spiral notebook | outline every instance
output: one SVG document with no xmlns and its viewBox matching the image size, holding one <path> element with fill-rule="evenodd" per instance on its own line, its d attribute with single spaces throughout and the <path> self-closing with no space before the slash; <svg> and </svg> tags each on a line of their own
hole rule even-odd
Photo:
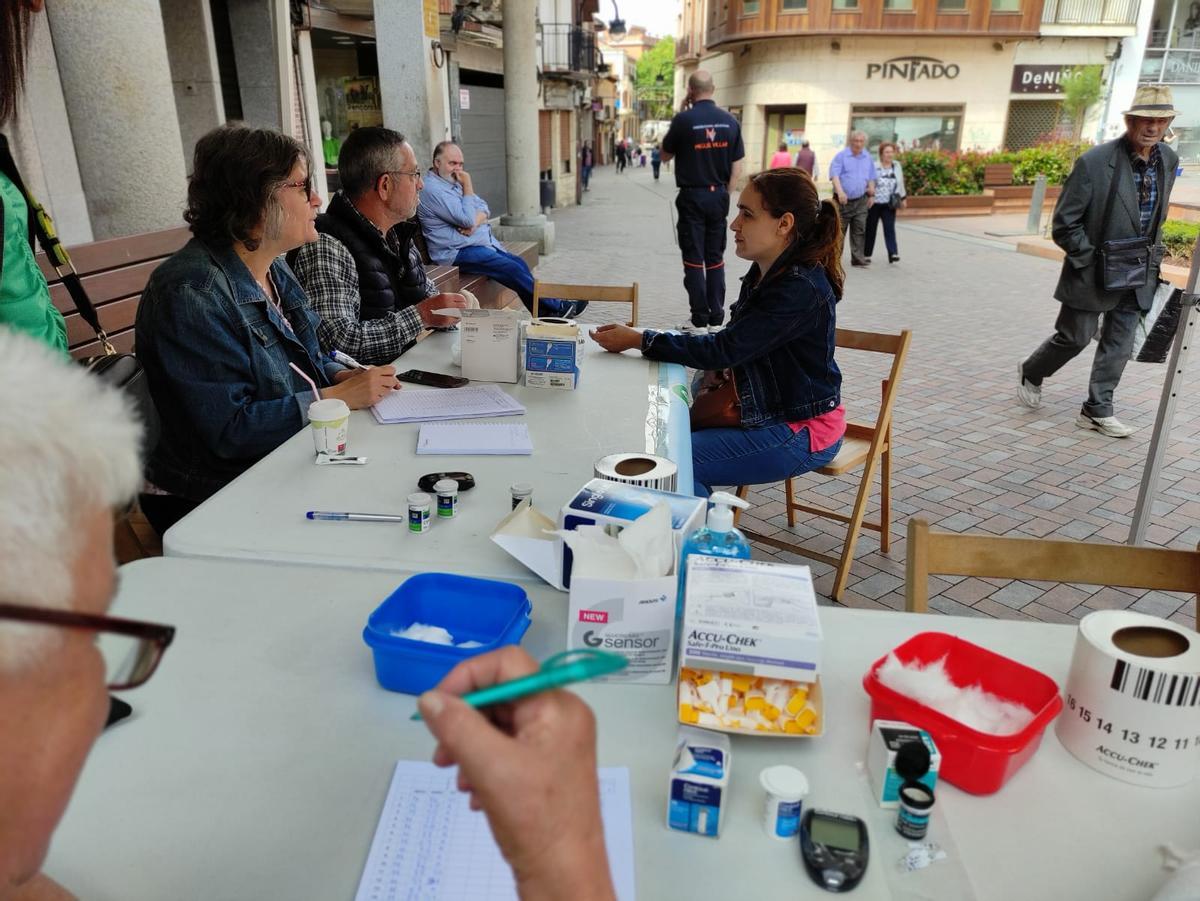
<svg viewBox="0 0 1200 901">
<path fill-rule="evenodd" d="M 416 448 L 417 455 L 530 455 L 533 451 L 532 440 L 526 423 L 485 422 L 428 422 L 421 425 Z"/>
<path fill-rule="evenodd" d="M 513 877 L 494 840 L 484 812 L 470 810 L 468 796 L 457 789 L 455 769 L 440 769 L 429 762 L 398 760 L 355 898 L 363 901 L 518 901 Z M 625 767 L 599 768 L 599 788 L 602 820 L 610 870 L 618 901 L 635 901 L 634 860 L 629 771 Z"/>
</svg>

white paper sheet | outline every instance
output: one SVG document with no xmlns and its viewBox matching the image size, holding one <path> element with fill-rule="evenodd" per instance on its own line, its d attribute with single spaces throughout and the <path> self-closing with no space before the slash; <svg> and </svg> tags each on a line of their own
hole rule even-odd
<svg viewBox="0 0 1200 901">
<path fill-rule="evenodd" d="M 417 442 L 416 453 L 420 455 L 529 455 L 534 451 L 527 423 L 459 422 L 429 422 L 421 426 Z"/>
<path fill-rule="evenodd" d="M 398 761 L 357 892 L 355 901 L 517 901 L 512 873 L 496 846 L 484 813 L 470 810 L 468 796 L 456 788 L 457 769 L 441 769 L 426 761 Z M 635 901 L 632 819 L 628 768 L 600 768 L 599 773 L 601 808 L 610 867 L 618 901 Z"/>
<path fill-rule="evenodd" d="M 370 408 L 377 421 L 385 424 L 518 415 L 526 412 L 525 407 L 496 385 L 480 385 L 460 388 L 417 390 L 406 388 L 391 392 Z"/>
</svg>

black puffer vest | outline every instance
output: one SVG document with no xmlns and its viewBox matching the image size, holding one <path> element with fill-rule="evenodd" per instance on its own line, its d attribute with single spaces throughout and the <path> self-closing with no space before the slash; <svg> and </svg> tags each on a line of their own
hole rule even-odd
<svg viewBox="0 0 1200 901">
<path fill-rule="evenodd" d="M 338 192 L 332 199 L 326 212 L 318 216 L 315 224 L 318 231 L 336 238 L 350 251 L 358 272 L 361 304 L 360 317 L 363 321 L 381 318 L 396 310 L 412 306 L 424 300 L 424 282 L 420 275 L 411 268 L 409 254 L 414 232 L 418 225 L 410 222 L 402 222 L 394 228 L 398 241 L 399 255 L 390 248 L 381 233 L 356 210 L 342 193 Z"/>
</svg>

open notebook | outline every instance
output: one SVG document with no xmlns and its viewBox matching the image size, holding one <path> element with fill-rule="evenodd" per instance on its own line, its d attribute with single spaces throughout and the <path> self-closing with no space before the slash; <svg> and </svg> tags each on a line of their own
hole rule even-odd
<svg viewBox="0 0 1200 901">
<path fill-rule="evenodd" d="M 418 455 L 529 455 L 534 451 L 527 423 L 487 422 L 469 422 L 429 422 L 421 425 L 416 450 Z"/>
<path fill-rule="evenodd" d="M 441 769 L 427 762 L 401 760 L 397 763 L 355 899 L 361 901 L 517 901 L 513 877 L 492 836 L 485 813 L 470 810 L 468 796 L 456 788 L 457 769 Z M 625 767 L 599 769 L 601 812 L 610 867 L 618 901 L 635 901 L 634 866 L 629 771 Z"/>
<path fill-rule="evenodd" d="M 385 424 L 519 415 L 526 412 L 525 407 L 496 385 L 479 385 L 450 389 L 417 389 L 405 388 L 391 392 L 370 408 L 377 421 Z"/>
</svg>

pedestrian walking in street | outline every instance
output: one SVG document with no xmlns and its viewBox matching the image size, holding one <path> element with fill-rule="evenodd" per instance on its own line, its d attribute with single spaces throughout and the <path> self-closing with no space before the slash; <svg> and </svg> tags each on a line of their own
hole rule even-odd
<svg viewBox="0 0 1200 901">
<path fill-rule="evenodd" d="M 773 154 L 769 163 L 769 168 L 773 169 L 792 166 L 792 160 L 791 155 L 788 151 L 786 142 L 779 142 L 777 151 Z"/>
<path fill-rule="evenodd" d="M 662 162 L 661 147 L 656 142 L 651 149 L 651 164 L 653 172 L 653 177 L 655 181 L 659 180 Z"/>
<path fill-rule="evenodd" d="M 668 162 L 677 157 L 675 176 L 678 193 L 676 199 L 678 240 L 684 267 L 684 283 L 690 306 L 690 319 L 679 328 L 687 333 L 703 333 L 723 323 L 725 291 L 724 254 L 727 239 L 726 228 L 731 192 L 741 170 L 744 149 L 739 122 L 711 99 L 715 89 L 711 75 L 699 68 L 688 79 L 686 108 L 675 116 L 662 143 L 662 161 Z"/>
<path fill-rule="evenodd" d="M 624 141 L 619 141 L 616 147 L 616 168 L 618 173 L 623 172 L 626 166 L 627 160 L 627 149 Z"/>
<path fill-rule="evenodd" d="M 1135 431 L 1114 417 L 1113 396 L 1129 358 L 1140 312 L 1149 309 L 1156 291 L 1163 249 L 1159 241 L 1160 226 L 1166 217 L 1179 157 L 1162 141 L 1176 112 L 1169 86 L 1145 85 L 1138 87 L 1132 107 L 1124 113 L 1126 130 L 1123 136 L 1090 149 L 1077 160 L 1057 202 L 1053 217 L 1052 238 L 1066 254 L 1054 296 L 1061 304 L 1053 335 L 1018 366 L 1018 400 L 1034 410 L 1041 405 L 1041 383 L 1086 348 L 1100 327 L 1100 339 L 1092 365 L 1087 398 L 1075 422 L 1078 427 L 1095 430 L 1108 437 L 1127 437 Z"/>
<path fill-rule="evenodd" d="M 640 147 L 638 149 L 639 168 L 645 168 L 647 164 L 647 156 L 644 148 Z"/>
<path fill-rule="evenodd" d="M 840 396 L 841 374 L 835 361 L 836 305 L 843 292 L 842 235 L 837 208 L 830 200 L 820 201 L 815 184 L 807 174 L 790 167 L 753 174 L 738 199 L 738 214 L 732 224 L 737 256 L 752 262 L 727 328 L 716 334 L 691 336 L 608 324 L 592 331 L 592 337 L 610 353 L 638 349 L 646 359 L 677 363 L 703 371 L 691 413 L 694 492 L 706 498 L 715 487 L 773 483 L 819 468 L 837 456 L 846 427 Z"/>
<path fill-rule="evenodd" d="M 818 172 L 815 152 L 811 149 L 809 140 L 805 137 L 801 142 L 801 149 L 796 153 L 795 166 L 807 172 L 815 181 L 818 177 Z"/>
<path fill-rule="evenodd" d="M 868 261 L 872 258 L 879 223 L 882 222 L 889 263 L 900 262 L 895 230 L 895 221 L 898 210 L 906 207 L 906 191 L 901 163 L 895 158 L 896 146 L 890 142 L 884 142 L 879 149 L 879 164 L 876 168 L 877 178 L 874 200 L 869 209 L 866 227 L 864 254 Z"/>
<path fill-rule="evenodd" d="M 829 172 L 840 211 L 843 230 L 849 229 L 852 266 L 863 267 L 870 265 L 865 249 L 866 221 L 874 194 L 877 175 L 873 158 L 866 149 L 867 135 L 861 131 L 853 131 L 850 136 L 849 146 L 841 150 L 831 162 Z"/>
<path fill-rule="evenodd" d="M 594 162 L 594 155 L 592 145 L 590 141 L 586 141 L 581 151 L 581 174 L 583 190 L 588 192 L 589 186 L 590 178 Z"/>
</svg>

